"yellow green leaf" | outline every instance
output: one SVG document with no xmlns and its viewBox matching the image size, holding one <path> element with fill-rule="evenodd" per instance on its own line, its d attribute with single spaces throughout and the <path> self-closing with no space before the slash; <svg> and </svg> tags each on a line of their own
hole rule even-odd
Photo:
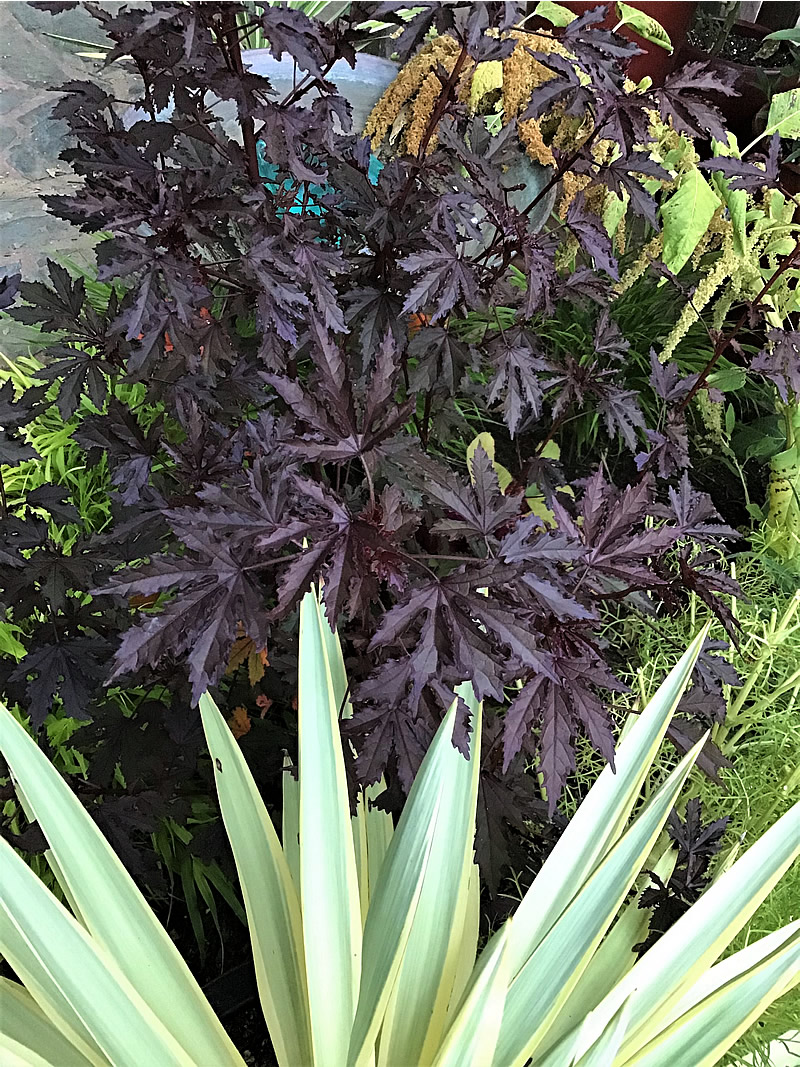
<svg viewBox="0 0 800 1067">
<path fill-rule="evenodd" d="M 663 262 L 673 273 L 678 273 L 687 262 L 705 233 L 714 214 L 721 201 L 696 166 L 683 175 L 676 191 L 661 208 L 663 227 Z"/>
<path fill-rule="evenodd" d="M 509 471 L 495 460 L 495 442 L 493 436 L 487 432 L 482 432 L 476 436 L 467 448 L 467 464 L 471 479 L 474 484 L 473 469 L 473 463 L 476 450 L 480 446 L 489 458 L 497 475 L 500 490 L 503 494 L 512 480 L 512 476 Z"/>
<path fill-rule="evenodd" d="M 766 129 L 762 136 L 770 136 L 777 131 L 781 137 L 792 138 L 800 137 L 800 89 L 795 88 L 774 95 L 771 100 Z"/>
<path fill-rule="evenodd" d="M 279 1062 L 283 1064 L 312 1062 L 303 944 L 298 893 L 276 832 L 242 752 L 210 694 L 203 694 L 199 705 L 205 734 L 212 760 L 221 813 L 233 852 L 246 909 L 260 1000 Z"/>
<path fill-rule="evenodd" d="M 577 16 L 567 8 L 560 4 L 546 0 L 541 0 L 537 4 L 533 13 L 547 20 L 553 25 L 557 27 L 561 27 L 569 25 Z"/>
<path fill-rule="evenodd" d="M 618 0 L 616 5 L 617 15 L 620 21 L 619 25 L 628 25 L 640 36 L 651 43 L 655 44 L 671 53 L 673 49 L 672 43 L 665 29 L 655 18 L 632 6 Z"/>
<path fill-rule="evenodd" d="M 309 591 L 303 599 L 300 611 L 298 718 L 300 877 L 302 919 L 314 1067 L 341 1067 L 345 1063 L 358 992 L 361 957 L 361 914 L 347 786 L 339 728 L 339 705 L 335 696 L 327 644 L 330 628 L 315 594 Z"/>
<path fill-rule="evenodd" d="M 492 92 L 501 88 L 503 81 L 503 65 L 501 60 L 488 61 L 477 64 L 471 81 L 469 106 L 472 112 L 477 110 L 483 97 Z"/>
</svg>

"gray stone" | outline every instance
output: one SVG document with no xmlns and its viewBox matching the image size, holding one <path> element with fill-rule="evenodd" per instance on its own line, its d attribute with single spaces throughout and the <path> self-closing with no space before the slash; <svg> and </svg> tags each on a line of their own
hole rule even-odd
<svg viewBox="0 0 800 1067">
<path fill-rule="evenodd" d="M 0 3 L 0 201 L 0 272 L 21 269 L 26 278 L 41 278 L 47 257 L 62 253 L 74 257 L 89 256 L 97 239 L 48 214 L 39 195 L 73 192 L 78 181 L 57 157 L 66 145 L 67 125 L 51 118 L 51 111 L 58 98 L 57 87 L 69 80 L 96 80 L 124 99 L 133 76 L 122 62 L 105 69 L 99 61 L 78 57 L 81 46 L 47 35 L 54 34 L 100 43 L 105 39 L 98 24 L 83 7 L 55 15 L 29 7 L 24 1 Z M 6 322 L 0 332 L 0 351 L 18 347 L 9 336 Z M 106 9 L 120 8 L 121 4 L 105 4 Z"/>
</svg>

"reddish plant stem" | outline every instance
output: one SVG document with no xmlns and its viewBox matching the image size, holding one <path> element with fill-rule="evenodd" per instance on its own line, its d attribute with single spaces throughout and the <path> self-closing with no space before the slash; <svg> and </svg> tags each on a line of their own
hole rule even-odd
<svg viewBox="0 0 800 1067">
<path fill-rule="evenodd" d="M 241 78 L 245 75 L 236 19 L 236 9 L 232 4 L 223 16 L 222 35 L 226 57 L 231 70 Z M 249 179 L 254 184 L 260 184 L 260 179 L 254 121 L 252 116 L 245 115 L 239 106 L 238 117 L 242 133 L 245 156 Z"/>
<path fill-rule="evenodd" d="M 584 151 L 593 143 L 607 119 L 608 114 L 600 119 L 592 132 L 583 144 L 562 163 L 550 180 L 521 212 L 522 215 L 528 215 L 533 209 L 564 176 L 581 156 Z M 503 243 L 504 236 L 498 226 L 497 231 L 489 246 L 478 258 L 477 262 L 490 258 L 498 250 L 498 245 Z M 500 267 L 495 273 L 495 280 L 506 270 L 511 258 L 511 250 L 507 249 Z"/>
<path fill-rule="evenodd" d="M 527 215 L 534 208 L 574 165 L 581 156 L 592 144 L 609 117 L 608 113 L 598 119 L 591 133 L 583 143 L 560 165 L 551 179 L 523 210 L 522 214 Z"/>
<path fill-rule="evenodd" d="M 680 405 L 678 411 L 683 413 L 692 400 L 705 385 L 709 376 L 713 371 L 719 361 L 735 339 L 747 320 L 750 307 L 756 307 L 774 284 L 796 261 L 800 252 L 800 238 L 798 238 L 792 251 L 782 261 L 764 285 L 756 297 L 745 308 L 731 331 L 720 336 L 715 344 L 713 354 L 698 377 L 694 385 Z"/>
<path fill-rule="evenodd" d="M 421 142 L 417 157 L 418 168 L 422 163 L 429 144 L 448 105 L 452 91 L 457 83 L 468 57 L 467 46 L 463 43 L 461 51 L 447 80 L 440 94 L 429 121 Z M 415 176 L 412 172 L 406 182 L 397 204 L 398 210 L 403 206 L 412 188 Z"/>
<path fill-rule="evenodd" d="M 547 445 L 551 442 L 566 420 L 566 412 L 552 422 L 549 432 L 543 440 L 537 446 L 535 452 L 535 456 L 540 456 Z"/>
<path fill-rule="evenodd" d="M 280 103 L 280 107 L 287 107 L 294 104 L 313 88 L 317 87 L 324 88 L 324 79 L 330 71 L 336 61 L 339 57 L 338 55 L 328 62 L 322 73 L 322 79 L 307 74 L 284 99 Z"/>
</svg>

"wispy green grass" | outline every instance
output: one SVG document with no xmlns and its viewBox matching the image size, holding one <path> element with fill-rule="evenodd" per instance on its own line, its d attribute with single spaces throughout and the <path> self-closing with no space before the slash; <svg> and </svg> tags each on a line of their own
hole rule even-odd
<svg viewBox="0 0 800 1067">
<path fill-rule="evenodd" d="M 721 771 L 722 789 L 696 770 L 681 803 L 694 795 L 701 799 L 706 822 L 728 815 L 730 822 L 716 868 L 752 843 L 800 797 L 800 585 L 785 573 L 778 575 L 770 562 L 754 555 L 740 555 L 733 569 L 749 600 L 738 600 L 733 606 L 742 626 L 741 650 L 731 648 L 725 656 L 746 680 L 747 692 L 735 688 L 727 692 L 730 712 L 725 724 L 715 727 L 712 736 L 734 765 Z M 675 618 L 661 617 L 641 622 L 627 613 L 608 618 L 604 635 L 618 652 L 622 678 L 632 687 L 630 695 L 615 695 L 613 709 L 619 726 L 638 700 L 653 692 L 708 615 L 702 604 L 695 602 Z M 799 1025 L 800 1017 L 800 988 L 796 988 L 771 1005 L 759 1022 L 753 1025 L 721 1063 L 731 1065 L 750 1053 L 756 1067 L 769 1067 L 768 1044 Z M 800 917 L 800 864 L 793 865 L 730 948 L 730 953 Z M 577 745 L 578 770 L 565 791 L 563 809 L 569 814 L 603 766 L 588 743 Z M 651 783 L 676 760 L 672 746 L 665 744 L 651 775 Z M 721 625 L 713 625 L 711 639 L 725 640 Z"/>
</svg>

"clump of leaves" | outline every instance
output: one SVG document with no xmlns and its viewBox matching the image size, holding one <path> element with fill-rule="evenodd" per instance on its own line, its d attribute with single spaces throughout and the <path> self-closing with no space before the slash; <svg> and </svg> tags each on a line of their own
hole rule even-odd
<svg viewBox="0 0 800 1067">
<path fill-rule="evenodd" d="M 130 57 L 141 81 L 137 112 L 122 118 L 118 103 L 91 82 L 70 83 L 55 110 L 76 142 L 63 154 L 84 181 L 73 197 L 48 197 L 49 210 L 86 230 L 111 234 L 98 247 L 99 278 L 115 285 L 104 309 L 86 303 L 82 281 L 51 265 L 50 284 L 22 282 L 14 316 L 59 336 L 42 357 L 44 383 L 59 382 L 56 404 L 92 464 L 102 456 L 114 485 L 112 521 L 65 548 L 53 543 L 43 518 L 3 516 L 4 603 L 9 619 L 24 621 L 26 656 L 1 678 L 8 697 L 30 708 L 35 728 L 55 706 L 76 717 L 90 715 L 115 754 L 114 732 L 144 735 L 141 712 L 116 724 L 103 695 L 106 680 L 170 694 L 146 728 L 194 738 L 194 701 L 207 686 L 231 687 L 230 709 L 276 700 L 268 715 L 290 710 L 288 632 L 298 602 L 313 581 L 324 582 L 327 611 L 345 643 L 355 711 L 345 728 L 355 750 L 354 781 L 365 785 L 387 776 L 386 805 L 400 803 L 456 684 L 467 679 L 496 712 L 496 735 L 485 763 L 483 827 L 501 827 L 514 805 L 514 776 L 535 760 L 548 813 L 554 813 L 581 734 L 610 761 L 614 735 L 603 694 L 623 689 L 599 634 L 604 604 L 680 610 L 689 589 L 724 615 L 713 553 L 734 534 L 687 479 L 665 485 L 688 465 L 679 406 L 692 386 L 653 365 L 657 404 L 675 406 L 673 421 L 650 426 L 637 393 L 625 381 L 626 344 L 608 311 L 618 270 L 612 239 L 592 205 L 592 190 L 628 190 L 631 214 L 657 225 L 656 199 L 632 174 L 654 173 L 641 156 L 653 109 L 686 133 L 721 135 L 720 119 L 707 94 L 730 89 L 707 70 L 689 70 L 659 89 L 631 93 L 624 71 L 636 47 L 599 26 L 603 11 L 590 12 L 556 33 L 573 61 L 554 51 L 536 56 L 553 77 L 532 90 L 520 122 L 557 106 L 586 120 L 587 138 L 553 167 L 530 205 L 520 204 L 511 178 L 523 151 L 514 119 L 495 136 L 458 96 L 457 78 L 443 76 L 417 156 L 391 156 L 374 181 L 369 144 L 350 128 L 350 106 L 332 78 L 336 63 L 354 63 L 363 19 L 375 16 L 403 28 L 392 44 L 401 63 L 433 32 L 449 37 L 463 64 L 505 60 L 517 46 L 526 4 L 422 4 L 410 19 L 395 3 L 365 4 L 324 25 L 295 10 L 264 5 L 256 17 L 276 56 L 288 54 L 297 65 L 296 85 L 284 98 L 242 63 L 236 3 L 166 4 L 151 12 L 91 10 L 115 44 L 108 58 Z M 546 456 L 545 442 L 583 410 L 599 419 L 598 452 L 614 439 L 630 455 L 629 476 L 616 486 L 598 466 L 568 473 Z M 515 483 L 502 494 L 492 458 L 478 447 L 470 469 L 444 458 L 473 436 L 461 413 L 466 400 L 505 429 L 497 447 L 509 454 Z M 544 342 L 532 324 L 572 309 L 589 319 L 594 351 L 584 361 Z M 20 433 L 45 395 L 32 390 L 19 399 L 4 394 L 3 437 L 9 463 L 22 459 Z M 559 221 L 538 218 L 533 208 L 574 171 L 586 180 Z M 271 661 L 263 680 L 247 677 L 247 657 L 230 657 L 243 638 Z M 463 324 L 502 306 L 507 321 L 477 337 L 465 336 Z M 209 94 L 236 107 L 240 140 L 216 117 Z M 518 490 L 534 482 L 547 505 L 534 514 Z M 481 857 L 495 885 L 504 850 L 483 849 Z M 274 165 L 267 184 L 259 174 L 259 152 Z M 464 709 L 458 743 L 469 750 L 468 720 Z M 648 430 L 650 451 L 633 462 Z"/>
</svg>

